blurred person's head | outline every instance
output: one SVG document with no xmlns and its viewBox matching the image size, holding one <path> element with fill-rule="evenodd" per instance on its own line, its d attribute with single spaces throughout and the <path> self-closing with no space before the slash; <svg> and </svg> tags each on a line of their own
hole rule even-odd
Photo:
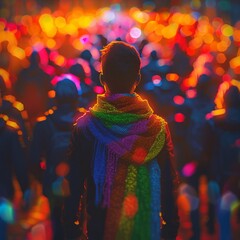
<svg viewBox="0 0 240 240">
<path fill-rule="evenodd" d="M 57 83 L 55 86 L 55 98 L 57 105 L 68 104 L 74 106 L 77 104 L 78 98 L 78 91 L 76 86 L 74 82 L 66 78 L 58 82 Z"/>
<path fill-rule="evenodd" d="M 72 65 L 69 70 L 69 72 L 77 77 L 82 81 L 85 81 L 83 80 L 87 77 L 86 76 L 84 69 L 82 65 L 78 63 L 77 63 L 73 65 Z"/>
<path fill-rule="evenodd" d="M 38 52 L 37 51 L 33 51 L 32 54 L 31 54 L 29 59 L 30 61 L 31 66 L 38 66 L 40 62 L 40 57 Z"/>
<path fill-rule="evenodd" d="M 237 87 L 235 86 L 230 86 L 230 88 L 225 92 L 224 97 L 224 107 L 227 108 L 235 107 L 236 108 L 240 108 L 240 93 Z"/>
<path fill-rule="evenodd" d="M 101 62 L 102 73 L 100 74 L 101 82 L 105 88 L 106 92 L 115 93 L 132 93 L 135 89 L 140 80 L 140 66 L 141 62 L 139 54 L 136 49 L 132 46 L 124 42 L 118 41 L 113 41 L 106 46 L 102 51 Z"/>
<path fill-rule="evenodd" d="M 89 62 L 90 60 L 91 62 L 92 56 L 92 55 L 90 51 L 90 50 L 87 49 L 83 51 L 80 53 L 80 58 L 81 58 Z"/>
<path fill-rule="evenodd" d="M 154 60 L 158 60 L 159 58 L 156 50 L 152 50 L 154 51 L 151 51 L 150 55 L 150 59 Z"/>
</svg>

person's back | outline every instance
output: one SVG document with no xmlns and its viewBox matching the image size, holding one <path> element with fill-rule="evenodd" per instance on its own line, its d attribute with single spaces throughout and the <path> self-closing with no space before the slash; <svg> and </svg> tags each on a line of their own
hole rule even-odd
<svg viewBox="0 0 240 240">
<path fill-rule="evenodd" d="M 41 181 L 44 195 L 48 198 L 50 205 L 51 218 L 53 227 L 53 239 L 59 240 L 63 239 L 63 235 L 61 221 L 61 210 L 63 198 L 67 193 L 67 188 L 62 189 L 63 183 L 63 177 L 66 173 L 66 161 L 67 151 L 70 141 L 72 127 L 78 112 L 77 108 L 78 98 L 78 92 L 75 84 L 70 79 L 63 79 L 57 83 L 55 87 L 56 97 L 56 106 L 49 110 L 44 116 L 40 117 L 38 122 L 34 126 L 30 152 L 33 173 L 36 178 Z M 42 159 L 45 159 L 45 169 L 41 177 L 42 172 L 39 165 L 43 164 Z"/>
<path fill-rule="evenodd" d="M 178 180 L 173 164 L 173 148 L 167 124 L 162 118 L 154 114 L 147 101 L 134 92 L 140 78 L 140 59 L 136 49 L 128 44 L 119 41 L 110 43 L 102 51 L 102 68 L 101 81 L 105 89 L 105 94 L 98 95 L 96 104 L 82 117 L 78 120 L 74 128 L 69 157 L 69 173 L 67 177 L 71 194 L 65 200 L 63 219 L 65 227 L 66 238 L 73 238 L 81 235 L 81 228 L 84 224 L 79 217 L 79 204 L 81 196 L 85 195 L 83 190 L 86 190 L 87 231 L 88 239 L 160 239 L 160 236 L 167 239 L 176 239 L 178 224 L 177 208 L 175 202 Z M 86 180 L 86 189 L 83 187 Z M 162 212 L 163 221 L 160 216 Z M 81 210 L 84 211 L 84 205 Z"/>
</svg>

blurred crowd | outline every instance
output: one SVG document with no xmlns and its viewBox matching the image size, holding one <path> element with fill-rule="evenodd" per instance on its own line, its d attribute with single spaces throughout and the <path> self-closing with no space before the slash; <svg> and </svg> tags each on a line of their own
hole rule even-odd
<svg viewBox="0 0 240 240">
<path fill-rule="evenodd" d="M 0 233 L 11 234 L 6 232 L 7 225 L 19 225 L 25 232 L 27 239 L 36 239 L 39 234 L 47 239 L 51 236 L 51 227 L 59 217 L 58 213 L 54 208 L 59 200 L 47 193 L 49 186 L 58 197 L 67 194 L 63 179 L 67 172 L 67 163 L 57 167 L 47 160 L 51 158 L 51 150 L 43 136 L 45 132 L 49 138 L 57 131 L 65 131 L 65 136 L 59 136 L 58 143 L 62 137 L 68 139 L 73 122 L 94 104 L 96 95 L 105 92 L 99 81 L 100 63 L 100 50 L 109 42 L 115 40 L 125 41 L 135 46 L 138 50 L 142 59 L 141 81 L 136 92 L 148 99 L 155 111 L 169 123 L 175 150 L 176 166 L 179 172 L 181 183 L 178 200 L 180 219 L 179 239 L 239 239 L 240 213 L 240 58 L 240 21 L 233 25 L 216 16 L 211 3 L 205 16 L 190 8 L 174 8 L 170 11 L 160 11 L 142 10 L 135 7 L 123 11 L 119 4 L 103 8 L 92 13 L 76 7 L 70 11 L 66 6 L 53 11 L 45 7 L 38 14 L 17 16 L 12 22 L 0 17 L 0 181 Z M 44 221 L 44 234 L 39 226 Z M 47 216 L 51 208 L 51 217 Z"/>
</svg>

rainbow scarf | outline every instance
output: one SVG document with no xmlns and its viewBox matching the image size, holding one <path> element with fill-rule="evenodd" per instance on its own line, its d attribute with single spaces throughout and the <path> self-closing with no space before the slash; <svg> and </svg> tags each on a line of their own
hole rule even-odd
<svg viewBox="0 0 240 240">
<path fill-rule="evenodd" d="M 154 114 L 147 101 L 142 99 L 140 96 L 135 94 L 126 94 L 98 95 L 96 103 L 87 115 L 89 130 L 96 138 L 93 157 L 93 176 L 96 188 L 96 194 L 95 203 L 107 208 L 107 213 L 104 239 L 126 239 L 146 240 L 149 239 L 155 240 L 160 238 L 160 169 L 156 159 L 164 144 L 165 140 L 165 120 Z"/>
</svg>

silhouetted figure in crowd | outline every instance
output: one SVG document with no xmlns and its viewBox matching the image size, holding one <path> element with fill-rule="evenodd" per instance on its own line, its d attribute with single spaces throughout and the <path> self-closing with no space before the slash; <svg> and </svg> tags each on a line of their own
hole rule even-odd
<svg viewBox="0 0 240 240">
<path fill-rule="evenodd" d="M 55 98 L 57 106 L 50 110 L 43 116 L 39 118 L 39 120 L 34 127 L 33 133 L 33 137 L 31 145 L 31 158 L 34 171 L 34 174 L 42 184 L 43 190 L 43 194 L 48 198 L 50 206 L 50 211 L 53 230 L 53 239 L 58 240 L 63 239 L 63 231 L 61 221 L 61 211 L 63 198 L 67 193 L 68 191 L 64 184 L 63 178 L 67 171 L 66 158 L 67 151 L 70 140 L 72 127 L 74 122 L 79 114 L 77 110 L 78 100 L 78 92 L 75 84 L 70 79 L 63 79 L 56 84 L 55 87 L 56 96 Z M 42 170 L 39 165 L 45 163 L 46 169 Z"/>
<path fill-rule="evenodd" d="M 70 194 L 66 199 L 64 207 L 64 221 L 67 239 L 81 237 L 81 223 L 79 217 L 79 202 L 84 192 L 84 184 L 86 180 L 86 188 L 87 234 L 88 240 L 112 239 L 160 239 L 160 235 L 165 239 L 176 239 L 179 221 L 175 199 L 178 186 L 178 178 L 174 167 L 173 148 L 167 123 L 160 117 L 154 114 L 148 102 L 135 93 L 135 89 L 140 79 L 140 56 L 134 47 L 121 41 L 113 41 L 102 50 L 101 62 L 102 66 L 101 81 L 105 90 L 105 94 L 97 96 L 97 102 L 83 117 L 79 118 L 73 130 L 73 134 L 68 161 L 70 170 L 67 179 L 69 183 Z"/>
<path fill-rule="evenodd" d="M 69 72 L 78 78 L 80 83 L 81 91 L 80 97 L 79 106 L 80 107 L 88 108 L 94 99 L 96 94 L 93 91 L 93 87 L 89 84 L 86 83 L 86 74 L 83 67 L 80 63 L 75 63 L 70 67 Z"/>
<path fill-rule="evenodd" d="M 178 43 L 177 42 L 174 46 L 174 51 L 171 68 L 171 72 L 177 73 L 181 78 L 185 78 L 186 77 L 191 73 L 193 69 L 192 64 L 190 61 L 191 60 L 189 56 L 183 51 Z"/>
<path fill-rule="evenodd" d="M 191 122 L 189 128 L 189 142 L 191 151 L 192 159 L 196 161 L 200 164 L 202 162 L 206 162 L 206 153 L 204 150 L 205 133 L 206 134 L 205 130 L 207 119 L 207 114 L 211 112 L 211 111 L 215 109 L 214 97 L 210 89 L 211 87 L 211 80 L 210 76 L 204 74 L 199 77 L 196 87 L 196 95 L 194 98 L 188 99 L 189 106 L 192 110 L 191 118 Z M 196 183 L 195 187 L 199 184 Z"/>
<path fill-rule="evenodd" d="M 80 57 L 81 58 L 88 62 L 90 68 L 91 74 L 91 79 L 94 85 L 101 85 L 99 79 L 99 73 L 96 69 L 94 65 L 94 60 L 91 52 L 89 51 L 91 50 L 85 50 L 81 52 Z"/>
<path fill-rule="evenodd" d="M 239 157 L 240 151 L 239 147 L 240 131 L 240 94 L 238 88 L 232 85 L 226 92 L 224 96 L 224 107 L 225 111 L 212 117 L 208 122 L 210 128 L 207 137 L 208 138 L 207 145 L 211 144 L 211 152 L 212 156 L 211 159 L 212 165 L 211 172 L 211 176 L 219 183 L 221 190 L 225 189 L 225 185 L 229 178 L 233 175 L 232 173 L 239 163 Z"/>
<path fill-rule="evenodd" d="M 237 87 L 231 85 L 224 95 L 224 106 L 225 112 L 218 114 L 213 114 L 212 118 L 208 120 L 208 134 L 206 137 L 206 149 L 209 156 L 209 178 L 214 181 L 219 185 L 222 198 L 220 203 L 218 217 L 219 215 L 220 231 L 220 239 L 232 239 L 232 234 L 230 221 L 232 209 L 231 208 L 232 200 L 233 196 L 239 200 L 239 173 L 240 165 L 239 161 L 240 151 L 239 145 L 240 135 L 240 93 Z"/>
<path fill-rule="evenodd" d="M 13 199 L 15 191 L 13 182 L 15 176 L 20 186 L 20 188 L 23 194 L 23 198 L 27 199 L 29 191 L 29 181 L 28 176 L 26 156 L 22 146 L 23 140 L 21 140 L 20 130 L 17 125 L 14 124 L 14 122 L 10 121 L 7 115 L 0 114 L 0 178 L 0 204 L 1 208 L 0 217 L 0 240 L 7 240 L 7 227 L 8 223 L 12 223 L 14 219 L 14 211 L 13 206 L 11 202 Z M 0 87 L 0 107 L 2 102 L 1 91 L 2 90 Z M 27 204 L 29 202 L 24 202 Z"/>
<path fill-rule="evenodd" d="M 30 121 L 32 123 L 34 123 L 37 117 L 42 114 L 47 110 L 48 104 L 48 91 L 52 89 L 49 75 L 44 72 L 40 67 L 40 58 L 38 52 L 33 52 L 30 57 L 30 66 L 24 69 L 20 72 L 16 83 L 14 88 L 16 97 L 23 103 L 29 115 Z"/>
<path fill-rule="evenodd" d="M 29 143 L 30 125 L 27 112 L 24 108 L 24 104 L 18 101 L 17 101 L 15 97 L 14 96 L 9 94 L 10 89 L 7 89 L 6 84 L 1 76 L 0 77 L 0 86 L 2 97 L 2 101 L 0 105 L 0 114 L 2 114 L 6 115 L 9 119 L 17 124 L 21 131 L 22 132 L 23 142 L 26 148 L 27 148 Z"/>
</svg>

